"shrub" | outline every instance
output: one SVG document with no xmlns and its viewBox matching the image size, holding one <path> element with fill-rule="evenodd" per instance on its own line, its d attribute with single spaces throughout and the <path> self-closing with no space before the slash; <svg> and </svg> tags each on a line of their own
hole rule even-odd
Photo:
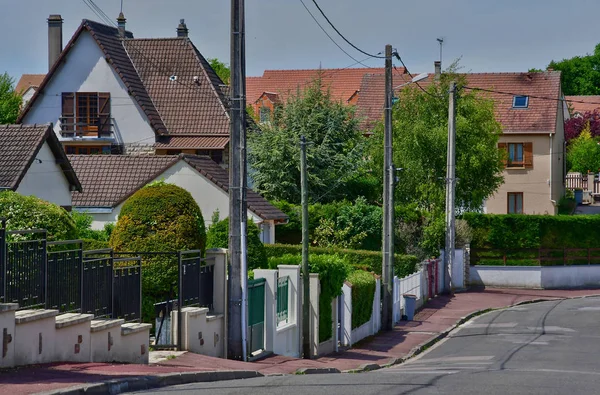
<svg viewBox="0 0 600 395">
<path fill-rule="evenodd" d="M 356 270 L 348 276 L 347 281 L 352 284 L 352 330 L 359 327 L 370 320 L 372 315 L 374 295 L 376 287 L 376 281 L 372 273 Z"/>
<path fill-rule="evenodd" d="M 78 236 L 80 239 L 93 240 L 104 241 L 108 242 L 111 233 L 114 228 L 114 224 L 110 223 L 106 223 L 103 230 L 95 230 L 91 229 L 93 218 L 90 214 L 83 212 L 72 211 L 70 214 L 77 228 Z"/>
<path fill-rule="evenodd" d="M 248 270 L 267 267 L 267 257 L 264 245 L 260 240 L 260 230 L 254 223 L 250 221 L 247 226 L 247 247 L 248 255 L 247 259 L 248 266 Z M 209 228 L 207 234 L 207 248 L 228 248 L 229 228 L 229 218 L 213 223 Z"/>
<path fill-rule="evenodd" d="M 85 239 L 82 239 L 83 243 L 83 251 L 94 250 L 106 249 L 110 248 L 109 242 L 105 240 L 87 239 L 83 238 Z"/>
<path fill-rule="evenodd" d="M 6 226 L 8 230 L 46 229 L 48 241 L 57 240 L 71 240 L 78 238 L 76 225 L 67 212 L 59 206 L 45 201 L 33 196 L 24 196 L 12 191 L 0 192 L 0 218 L 6 218 Z"/>
<path fill-rule="evenodd" d="M 173 252 L 194 249 L 204 250 L 206 237 L 204 223 L 201 211 L 189 192 L 177 186 L 163 183 L 157 184 L 140 189 L 125 202 L 116 225 L 110 237 L 110 245 L 115 251 L 158 252 Z M 146 256 L 142 261 L 143 269 L 142 283 L 143 299 L 143 319 L 147 322 L 153 318 L 153 305 L 168 298 L 171 293 L 176 291 L 178 272 L 177 255 Z"/>
<path fill-rule="evenodd" d="M 314 255 L 338 255 L 342 257 L 351 265 L 362 270 L 371 271 L 377 274 L 381 274 L 382 260 L 382 253 L 379 251 L 354 250 L 331 247 L 326 248 L 320 247 L 309 247 L 309 258 Z M 395 254 L 395 260 L 394 271 L 395 275 L 401 278 L 416 272 L 416 267 L 419 260 L 414 255 L 405 255 Z M 302 245 L 296 245 L 273 244 L 264 246 L 268 257 L 280 257 L 287 254 L 296 255 L 301 255 Z"/>
</svg>

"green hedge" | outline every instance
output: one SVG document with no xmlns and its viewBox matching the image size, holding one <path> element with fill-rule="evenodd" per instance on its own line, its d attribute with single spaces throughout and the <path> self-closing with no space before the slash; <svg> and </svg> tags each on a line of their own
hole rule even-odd
<svg viewBox="0 0 600 395">
<path fill-rule="evenodd" d="M 473 237 L 470 246 L 475 249 L 489 248 L 500 249 L 535 248 L 561 249 L 566 248 L 595 248 L 600 246 L 600 216 L 592 215 L 563 216 L 537 215 L 502 215 L 467 213 L 462 216 L 469 224 L 473 230 Z"/>
<path fill-rule="evenodd" d="M 110 248 L 109 243 L 108 241 L 91 239 L 82 239 L 83 241 L 83 251 L 94 250 L 106 249 Z"/>
<path fill-rule="evenodd" d="M 260 228 L 250 220 L 247 225 L 247 236 L 248 270 L 259 268 L 264 268 L 267 263 L 267 258 L 263 243 L 260 240 Z M 212 224 L 209 228 L 207 234 L 206 248 L 228 248 L 229 236 L 229 219 L 227 218 Z"/>
<path fill-rule="evenodd" d="M 376 280 L 372 274 L 361 270 L 356 270 L 348 276 L 347 281 L 352 284 L 352 330 L 359 327 L 371 319 L 374 296 L 376 285 Z"/>
<path fill-rule="evenodd" d="M 381 274 L 382 260 L 382 253 L 378 251 L 355 250 L 332 247 L 310 247 L 309 251 L 309 255 L 338 255 L 344 258 L 350 264 L 356 268 Z M 395 254 L 394 273 L 401 278 L 416 272 L 416 266 L 419 261 L 416 256 Z M 301 255 L 302 245 L 272 244 L 270 245 L 265 245 L 266 252 L 268 257 L 280 257 L 287 254 L 294 255 Z"/>
</svg>

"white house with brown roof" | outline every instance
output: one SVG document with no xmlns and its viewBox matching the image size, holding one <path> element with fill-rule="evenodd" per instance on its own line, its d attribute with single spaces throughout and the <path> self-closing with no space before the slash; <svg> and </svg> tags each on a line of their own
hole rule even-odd
<svg viewBox="0 0 600 395">
<path fill-rule="evenodd" d="M 121 209 L 127 198 L 146 185 L 156 181 L 162 181 L 182 187 L 190 193 L 198 204 L 202 212 L 206 226 L 210 226 L 212 214 L 218 210 L 221 220 L 229 215 L 229 202 L 228 191 L 229 177 L 227 171 L 208 157 L 182 154 L 169 156 L 146 155 L 142 156 L 120 155 L 74 155 L 69 158 L 83 185 L 83 193 L 72 194 L 74 210 L 88 213 L 93 216 L 92 229 L 102 229 L 105 224 L 117 221 Z M 247 192 L 248 210 L 248 218 L 261 228 L 260 238 L 265 243 L 275 243 L 275 225 L 287 221 L 287 216 L 249 188 Z"/>
<path fill-rule="evenodd" d="M 30 101 L 33 96 L 35 92 L 39 87 L 45 76 L 45 74 L 23 74 L 20 78 L 15 87 L 15 92 L 22 96 L 22 103 L 23 107 Z"/>
<path fill-rule="evenodd" d="M 135 154 L 140 153 L 173 154 L 184 153 L 208 155 L 220 164 L 226 161 L 229 141 L 229 108 L 222 82 L 187 36 L 187 29 L 177 29 L 178 37 L 150 39 L 136 39 L 131 32 L 125 31 L 124 18 L 118 28 L 84 19 L 63 50 L 61 40 L 53 35 L 62 35 L 62 18 L 51 17 L 53 28 L 49 30 L 49 45 L 59 45 L 58 50 L 49 52 L 59 54 L 19 118 L 18 123 L 53 123 L 55 132 L 68 154 L 121 153 Z"/>
<path fill-rule="evenodd" d="M 483 208 L 484 212 L 498 214 L 514 213 L 537 214 L 556 214 L 558 200 L 564 195 L 566 170 L 565 165 L 564 119 L 569 115 L 564 102 L 560 84 L 560 72 L 554 71 L 540 72 L 512 73 L 472 73 L 464 75 L 468 86 L 482 90 L 482 95 L 489 97 L 493 100 L 496 119 L 502 124 L 503 132 L 499 140 L 499 148 L 506 151 L 507 157 L 504 173 L 504 182 L 492 197 L 488 198 Z M 385 84 L 385 77 L 379 74 L 370 74 L 364 76 L 357 104 L 358 115 L 364 117 L 363 127 L 371 128 L 382 118 Z M 410 85 L 410 77 L 394 75 L 394 87 Z M 424 87 L 435 81 L 435 74 L 429 74 L 428 79 L 418 83 Z"/>
<path fill-rule="evenodd" d="M 11 190 L 26 196 L 32 195 L 70 210 L 72 205 L 72 192 L 75 197 L 82 191 L 82 187 L 50 124 L 40 125 L 0 125 L 0 190 Z"/>
</svg>

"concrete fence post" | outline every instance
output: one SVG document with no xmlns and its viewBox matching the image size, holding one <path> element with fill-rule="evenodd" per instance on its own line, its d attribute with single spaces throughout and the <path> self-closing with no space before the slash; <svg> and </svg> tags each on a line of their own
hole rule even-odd
<svg viewBox="0 0 600 395">
<path fill-rule="evenodd" d="M 340 340 L 341 345 L 344 347 L 349 347 L 353 344 L 352 333 L 352 284 L 345 282 L 342 287 L 343 308 L 341 321 L 343 326 L 342 331 L 342 337 Z"/>
<path fill-rule="evenodd" d="M 319 348 L 319 304 L 320 286 L 319 275 L 315 273 L 311 273 L 309 276 L 310 285 L 310 327 L 311 331 L 310 336 L 310 357 L 314 358 L 318 356 Z"/>
</svg>

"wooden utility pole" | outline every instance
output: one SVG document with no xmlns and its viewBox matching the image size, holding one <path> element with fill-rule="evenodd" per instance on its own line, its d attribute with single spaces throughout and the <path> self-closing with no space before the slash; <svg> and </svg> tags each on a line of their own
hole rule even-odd
<svg viewBox="0 0 600 395">
<path fill-rule="evenodd" d="M 392 49 L 391 45 L 386 45 L 385 50 L 385 97 L 384 120 L 384 176 L 383 199 L 384 206 L 383 215 L 383 257 L 382 268 L 383 302 L 382 325 L 385 330 L 393 330 L 393 270 L 394 248 L 394 182 L 395 174 L 393 162 L 392 115 Z"/>
<path fill-rule="evenodd" d="M 455 148 L 456 126 L 455 124 L 456 116 L 456 82 L 450 83 L 449 96 L 448 142 L 447 151 L 447 164 L 446 187 L 446 226 L 444 274 L 444 286 L 445 290 L 451 292 L 452 283 L 450 275 L 454 260 L 455 234 L 455 188 L 456 184 L 455 171 L 455 159 L 456 155 Z"/>
<path fill-rule="evenodd" d="M 229 181 L 229 247 L 228 286 L 227 355 L 228 359 L 246 360 L 246 355 L 247 307 L 245 290 L 247 284 L 246 251 L 241 248 L 245 245 L 247 209 L 245 200 L 246 170 L 246 157 L 245 142 L 246 138 L 245 107 L 245 48 L 244 25 L 244 0 L 231 0 L 231 51 L 230 124 Z"/>
<path fill-rule="evenodd" d="M 305 136 L 303 134 L 300 139 L 301 154 L 300 158 L 301 174 L 301 195 L 302 217 L 302 261 L 303 293 L 302 331 L 303 345 L 303 358 L 311 358 L 310 345 L 310 291 L 309 266 L 308 262 L 309 244 L 308 204 L 307 170 L 306 153 L 306 149 L 307 145 Z"/>
</svg>

